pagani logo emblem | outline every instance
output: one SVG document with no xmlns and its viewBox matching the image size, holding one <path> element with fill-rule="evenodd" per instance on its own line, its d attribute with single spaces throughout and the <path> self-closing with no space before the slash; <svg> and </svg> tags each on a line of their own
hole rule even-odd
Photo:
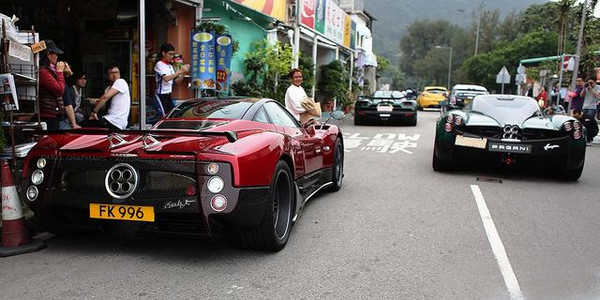
<svg viewBox="0 0 600 300">
<path fill-rule="evenodd" d="M 544 146 L 544 150 L 547 150 L 545 151 L 556 149 L 561 147 L 558 145 L 550 145 L 550 143 L 549 143 Z"/>
<path fill-rule="evenodd" d="M 503 129 L 503 134 L 502 138 L 505 139 L 518 139 L 520 131 L 520 128 L 516 125 L 505 125 Z"/>
<path fill-rule="evenodd" d="M 105 187 L 108 193 L 113 197 L 117 199 L 124 199 L 132 195 L 136 189 L 138 184 L 138 175 L 134 168 L 130 165 L 126 163 L 120 163 L 113 166 L 107 173 L 105 179 Z"/>
</svg>

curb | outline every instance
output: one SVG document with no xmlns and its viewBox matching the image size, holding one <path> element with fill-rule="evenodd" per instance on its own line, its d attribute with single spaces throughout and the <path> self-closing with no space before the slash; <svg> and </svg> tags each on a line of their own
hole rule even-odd
<svg viewBox="0 0 600 300">
<path fill-rule="evenodd" d="M 0 257 L 6 257 L 11 256 L 28 253 L 38 251 L 46 247 L 46 245 L 44 241 L 37 239 L 31 239 L 33 240 L 29 243 L 25 245 L 14 247 L 4 247 L 0 246 Z"/>
</svg>

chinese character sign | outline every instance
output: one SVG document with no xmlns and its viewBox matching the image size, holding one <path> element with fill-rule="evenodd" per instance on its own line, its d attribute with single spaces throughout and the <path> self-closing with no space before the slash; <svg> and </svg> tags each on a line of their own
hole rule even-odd
<svg viewBox="0 0 600 300">
<path fill-rule="evenodd" d="M 229 88 L 230 78 L 230 70 L 233 47 L 232 39 L 230 35 L 222 35 L 217 37 L 216 42 L 216 57 L 217 61 L 216 74 L 216 87 L 217 91 L 222 92 L 227 92 Z"/>
<path fill-rule="evenodd" d="M 316 0 L 315 22 L 314 29 L 319 32 L 321 33 L 325 33 L 325 23 L 326 15 L 325 17 L 327 4 L 326 0 Z"/>
<path fill-rule="evenodd" d="M 206 32 L 192 31 L 191 36 L 191 47 L 192 63 L 191 67 L 192 83 L 192 88 L 209 89 L 216 89 L 216 64 L 215 41 L 215 32 Z"/>
<path fill-rule="evenodd" d="M 344 41 L 344 26 L 346 14 L 338 5 L 332 2 L 327 4 L 325 11 L 325 30 L 324 35 L 330 38 L 337 43 L 343 45 Z"/>
</svg>

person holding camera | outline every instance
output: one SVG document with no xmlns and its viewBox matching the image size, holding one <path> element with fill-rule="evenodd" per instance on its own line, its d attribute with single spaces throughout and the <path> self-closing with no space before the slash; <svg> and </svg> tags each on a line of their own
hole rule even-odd
<svg viewBox="0 0 600 300">
<path fill-rule="evenodd" d="M 595 78 L 590 78 L 584 86 L 584 89 L 582 90 L 581 95 L 584 99 L 582 109 L 584 115 L 595 117 L 597 113 L 597 104 L 600 99 L 600 86 L 596 85 Z"/>
</svg>

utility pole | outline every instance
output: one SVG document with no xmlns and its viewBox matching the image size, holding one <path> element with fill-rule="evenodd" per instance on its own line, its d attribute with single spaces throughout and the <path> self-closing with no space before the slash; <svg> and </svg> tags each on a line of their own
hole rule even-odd
<svg viewBox="0 0 600 300">
<path fill-rule="evenodd" d="M 585 0 L 583 5 L 581 23 L 579 32 L 577 45 L 576 52 L 574 59 L 575 64 L 574 65 L 573 74 L 570 86 L 570 90 L 572 91 L 575 89 L 576 79 L 578 76 L 579 68 L 581 53 L 581 48 L 584 30 L 586 18 L 588 4 L 588 0 Z M 571 100 L 569 102 L 568 111 L 569 113 L 571 108 L 573 98 L 571 96 Z"/>
<path fill-rule="evenodd" d="M 482 12 L 481 7 L 480 5 L 479 11 L 477 27 L 476 35 L 475 48 L 474 55 L 477 55 L 478 53 L 479 35 L 480 31 L 481 19 Z"/>
</svg>

